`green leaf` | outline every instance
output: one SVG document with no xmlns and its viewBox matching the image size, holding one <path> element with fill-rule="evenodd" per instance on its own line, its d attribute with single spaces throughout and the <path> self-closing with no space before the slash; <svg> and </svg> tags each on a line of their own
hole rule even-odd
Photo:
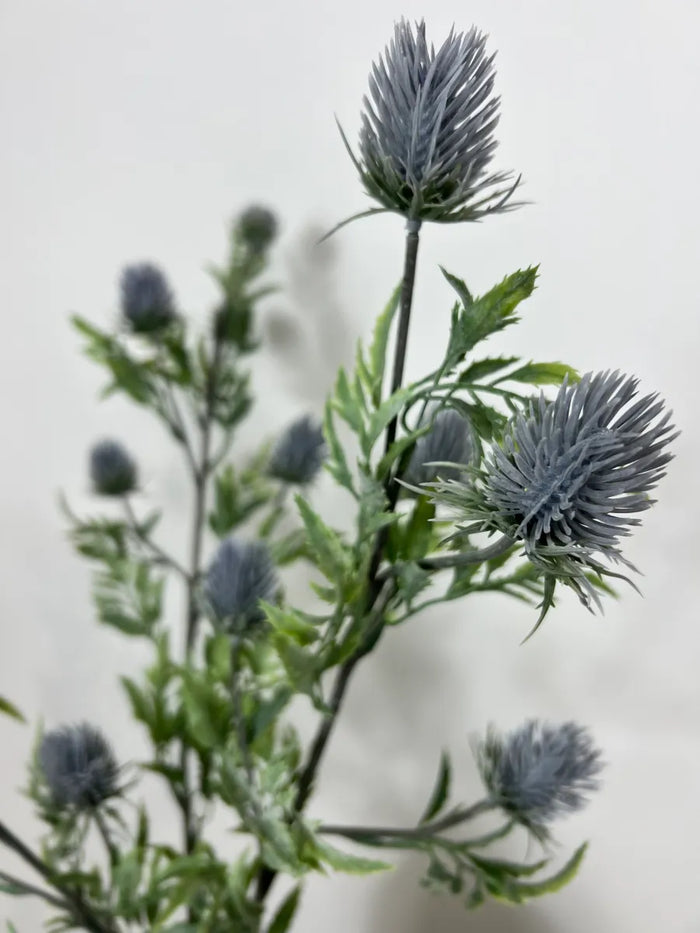
<svg viewBox="0 0 700 933">
<path fill-rule="evenodd" d="M 302 496 L 297 493 L 295 500 L 305 527 L 311 552 L 314 556 L 316 565 L 331 583 L 342 586 L 343 582 L 350 572 L 352 564 L 349 550 L 343 543 L 339 535 L 323 522 L 319 515 L 315 512 Z"/>
<path fill-rule="evenodd" d="M 459 378 L 459 382 L 466 383 L 475 383 L 494 373 L 506 368 L 519 361 L 519 357 L 496 357 L 494 358 L 486 358 L 472 362 L 467 368 L 460 373 Z"/>
<path fill-rule="evenodd" d="M 411 385 L 398 390 L 384 401 L 370 416 L 366 430 L 361 439 L 362 450 L 366 457 L 370 456 L 373 446 L 393 418 L 397 416 L 405 404 L 415 391 Z"/>
<path fill-rule="evenodd" d="M 6 715 L 16 719 L 21 722 L 27 722 L 24 716 L 17 707 L 6 698 L 0 695 L 0 712 Z"/>
<path fill-rule="evenodd" d="M 449 756 L 444 750 L 441 755 L 440 763 L 437 778 L 430 798 L 426 808 L 418 823 L 422 824 L 428 822 L 442 810 L 448 798 L 451 781 L 451 764 Z"/>
<path fill-rule="evenodd" d="M 315 694 L 321 667 L 321 663 L 317 655 L 305 650 L 293 639 L 276 632 L 273 637 L 275 648 L 284 667 L 290 682 L 296 691 L 313 697 Z"/>
<path fill-rule="evenodd" d="M 487 293 L 469 303 L 455 306 L 452 313 L 451 329 L 446 357 L 447 366 L 452 367 L 462 360 L 467 353 L 480 341 L 518 320 L 515 310 L 520 302 L 531 294 L 535 286 L 537 267 L 531 267 L 517 272 L 507 277 Z M 449 273 L 444 274 L 455 288 L 454 277 L 449 277 Z"/>
<path fill-rule="evenodd" d="M 520 882 L 510 879 L 506 882 L 493 880 L 487 874 L 485 880 L 490 894 L 498 899 L 506 900 L 512 903 L 523 903 L 528 900 L 539 897 L 559 891 L 575 877 L 582 863 L 588 844 L 582 844 L 558 873 L 540 882 Z"/>
<path fill-rule="evenodd" d="M 363 875 L 393 869 L 392 865 L 388 863 L 356 856 L 339 851 L 325 841 L 316 837 L 313 844 L 317 854 L 321 860 L 335 870 L 351 874 Z"/>
<path fill-rule="evenodd" d="M 326 469 L 342 487 L 346 489 L 357 499 L 357 495 L 352 476 L 349 469 L 343 448 L 337 435 L 334 422 L 332 405 L 329 399 L 325 407 L 323 429 L 328 448 L 328 456 L 324 464 Z"/>
<path fill-rule="evenodd" d="M 543 362 L 539 363 L 531 362 L 498 378 L 490 384 L 494 385 L 506 381 L 515 381 L 523 383 L 539 385 L 560 385 L 567 376 L 570 383 L 580 381 L 580 377 L 575 369 L 561 362 Z"/>
<path fill-rule="evenodd" d="M 446 279 L 456 292 L 465 308 L 469 308 L 475 302 L 464 281 L 448 272 L 444 267 L 440 266 L 441 271 Z"/>
<path fill-rule="evenodd" d="M 301 892 L 301 888 L 297 886 L 290 891 L 281 904 L 274 916 L 268 929 L 267 933 L 284 933 L 288 930 L 296 912 Z"/>
<path fill-rule="evenodd" d="M 276 631 L 302 645 L 307 645 L 318 639 L 319 633 L 317 626 L 309 621 L 310 617 L 303 613 L 290 607 L 280 608 L 261 600 L 259 606 L 265 613 L 267 620 Z"/>
<path fill-rule="evenodd" d="M 371 397 L 374 407 L 378 408 L 381 402 L 382 387 L 386 361 L 386 353 L 390 329 L 397 310 L 399 306 L 401 291 L 401 284 L 399 284 L 392 294 L 387 304 L 377 320 L 374 328 L 372 341 L 368 350 L 368 365 L 371 382 L 370 387 Z"/>
<path fill-rule="evenodd" d="M 353 430 L 357 434 L 361 434 L 364 429 L 364 413 L 362 403 L 356 396 L 348 381 L 346 371 L 341 367 L 338 372 L 334 393 L 330 401 L 333 408 Z"/>
</svg>

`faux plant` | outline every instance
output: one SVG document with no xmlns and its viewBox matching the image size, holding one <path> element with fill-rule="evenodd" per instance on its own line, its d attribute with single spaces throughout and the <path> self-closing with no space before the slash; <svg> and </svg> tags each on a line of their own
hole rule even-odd
<svg viewBox="0 0 700 933">
<path fill-rule="evenodd" d="M 554 820 L 580 808 L 597 784 L 602 757 L 585 727 L 528 720 L 506 736 L 490 728 L 474 747 L 485 790 L 475 802 L 452 801 L 450 757 L 443 755 L 432 794 L 412 827 L 332 825 L 307 810 L 354 672 L 380 641 L 436 604 L 492 591 L 533 604 L 535 629 L 552 609 L 561 587 L 569 587 L 591 611 L 610 593 L 609 581 L 632 570 L 619 543 L 636 525 L 665 469 L 674 432 L 660 398 L 638 395 L 636 379 L 614 372 L 579 374 L 561 362 L 534 362 L 484 353 L 482 343 L 518 320 L 520 305 L 535 289 L 536 266 L 514 272 L 479 297 L 456 275 L 443 270 L 453 309 L 446 318 L 444 359 L 436 369 L 410 385 L 403 378 L 421 228 L 426 221 L 456 225 L 513 210 L 520 179 L 491 170 L 498 116 L 493 59 L 480 32 L 451 33 L 437 51 L 427 42 L 425 26 L 402 21 L 371 72 L 355 163 L 374 208 L 401 216 L 406 228 L 404 272 L 367 342 L 358 347 L 354 371 L 340 370 L 323 412 L 301 418 L 244 463 L 236 449 L 236 428 L 255 409 L 245 358 L 256 351 L 256 309 L 271 289 L 264 279 L 278 224 L 270 210 L 253 206 L 237 217 L 224 266 L 213 270 L 220 296 L 205 333 L 195 333 L 161 270 L 148 263 L 125 268 L 121 281 L 121 318 L 113 330 L 74 317 L 88 355 L 108 373 L 105 395 L 123 394 L 160 421 L 185 460 L 193 495 L 188 563 L 181 563 L 158 528 L 160 513 L 145 511 L 138 478 L 143 462 L 116 440 L 99 440 L 89 455 L 90 482 L 104 513 L 80 517 L 64 502 L 73 546 L 95 566 L 94 601 L 98 621 L 152 647 L 149 668 L 121 677 L 127 702 L 150 745 L 149 759 L 124 768 L 129 749 L 114 750 L 96 723 L 67 724 L 38 734 L 27 790 L 46 829 L 39 847 L 31 847 L 0 821 L 0 842 L 25 861 L 25 874 L 0 873 L 4 893 L 42 897 L 51 910 L 50 930 L 279 933 L 292 928 L 306 877 L 313 872 L 377 872 L 389 867 L 392 850 L 416 850 L 425 856 L 425 885 L 461 898 L 470 908 L 491 897 L 517 904 L 559 889 L 577 873 L 585 846 L 553 866 L 547 846 Z M 139 797 L 139 774 L 156 774 L 180 821 L 180 846 L 164 843 Z M 352 528 L 339 529 L 314 506 L 314 482 L 323 468 L 355 504 Z M 545 848 L 542 859 L 515 863 L 498 853 L 505 837 L 524 830 Z M 308 747 L 302 745 L 290 714 L 290 702 L 301 695 L 314 707 L 318 727 Z M 301 561 L 312 568 L 312 591 L 304 607 L 289 604 L 284 585 Z M 179 645 L 164 611 L 165 588 L 185 588 L 184 641 Z M 219 853 L 211 841 L 212 822 L 236 832 L 235 856 Z M 3 699 L 4 712 L 20 715 Z"/>
</svg>

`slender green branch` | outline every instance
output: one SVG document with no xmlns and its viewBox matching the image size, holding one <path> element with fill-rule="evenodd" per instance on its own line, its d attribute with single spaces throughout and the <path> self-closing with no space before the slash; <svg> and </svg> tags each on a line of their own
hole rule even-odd
<svg viewBox="0 0 700 933">
<path fill-rule="evenodd" d="M 12 850 L 38 873 L 55 889 L 63 896 L 73 917 L 82 926 L 91 933 L 115 933 L 115 927 L 99 918 L 85 902 L 78 891 L 65 888 L 55 874 L 43 860 L 37 855 L 2 822 L 0 822 L 0 842 Z"/>
<path fill-rule="evenodd" d="M 50 892 L 36 886 L 14 876 L 4 871 L 0 871 L 0 883 L 11 885 L 19 889 L 25 894 L 38 896 L 53 906 L 70 912 L 70 905 L 65 901 Z"/>
<path fill-rule="evenodd" d="M 110 864 L 113 868 L 119 861 L 119 852 L 111 837 L 109 830 L 104 817 L 99 808 L 94 808 L 92 814 L 96 826 L 105 846 L 109 857 Z"/>
<path fill-rule="evenodd" d="M 318 831 L 325 834 L 342 836 L 360 842 L 371 844 L 371 840 L 391 839 L 408 840 L 425 840 L 472 819 L 495 808 L 496 804 L 487 798 L 468 808 L 461 808 L 438 820 L 409 828 L 348 826 L 340 825 L 322 825 Z"/>
<path fill-rule="evenodd" d="M 137 539 L 151 552 L 153 556 L 158 562 L 167 566 L 176 572 L 187 582 L 189 581 L 189 573 L 185 568 L 170 555 L 159 546 L 147 535 L 143 532 L 127 496 L 125 494 L 122 499 L 130 528 Z"/>
<path fill-rule="evenodd" d="M 182 444 L 190 470 L 193 476 L 197 473 L 197 465 L 195 452 L 185 422 L 184 417 L 178 403 L 177 398 L 173 389 L 169 382 L 166 382 L 165 389 L 165 398 L 166 402 L 170 407 L 170 413 L 164 411 L 164 414 L 172 430 L 174 435 Z"/>
</svg>

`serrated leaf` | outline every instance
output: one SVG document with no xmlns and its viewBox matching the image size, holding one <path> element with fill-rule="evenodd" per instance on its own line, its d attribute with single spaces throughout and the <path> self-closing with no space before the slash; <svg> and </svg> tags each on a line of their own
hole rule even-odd
<svg viewBox="0 0 700 933">
<path fill-rule="evenodd" d="M 518 362 L 520 357 L 495 357 L 493 358 L 486 358 L 472 362 L 467 368 L 460 373 L 458 381 L 461 383 L 475 383 L 486 377 L 491 375 Z"/>
<path fill-rule="evenodd" d="M 397 416 L 415 390 L 411 385 L 398 390 L 381 404 L 370 416 L 366 430 L 361 437 L 361 444 L 363 452 L 369 459 L 373 446 L 393 418 Z"/>
<path fill-rule="evenodd" d="M 567 376 L 570 382 L 580 382 L 580 377 L 574 368 L 560 362 L 543 362 L 539 363 L 531 362 L 495 379 L 491 384 L 496 385 L 505 381 L 514 381 L 528 384 L 541 385 L 560 385 Z"/>
<path fill-rule="evenodd" d="M 319 569 L 330 582 L 340 586 L 350 571 L 351 563 L 348 551 L 338 534 L 323 522 L 321 518 L 301 495 L 296 495 L 295 500 L 307 533 L 310 548 Z"/>
<path fill-rule="evenodd" d="M 284 899 L 274 916 L 268 929 L 267 933 L 284 933 L 288 930 L 296 912 L 301 892 L 301 887 L 295 886 Z"/>
<path fill-rule="evenodd" d="M 341 367 L 338 372 L 334 393 L 330 401 L 333 408 L 357 434 L 361 434 L 364 429 L 364 415 L 361 403 L 354 394 L 347 377 L 345 370 Z"/>
<path fill-rule="evenodd" d="M 484 295 L 477 298 L 467 305 L 457 306 L 453 309 L 446 361 L 447 367 L 452 367 L 462 360 L 475 345 L 492 334 L 519 320 L 514 311 L 520 302 L 531 294 L 535 286 L 537 267 L 531 267 L 508 276 L 501 282 Z"/>
<path fill-rule="evenodd" d="M 329 399 L 325 407 L 323 427 L 325 439 L 328 446 L 328 456 L 324 464 L 326 469 L 342 487 L 346 489 L 357 499 L 357 494 L 351 473 L 349 469 L 343 448 L 338 438 L 334 423 L 332 406 Z"/>
<path fill-rule="evenodd" d="M 430 798 L 425 810 L 419 821 L 420 824 L 426 823 L 439 813 L 447 801 L 449 794 L 451 782 L 451 764 L 449 756 L 447 752 L 443 751 L 441 755 L 440 763 L 438 772 L 434 787 Z"/>
<path fill-rule="evenodd" d="M 473 304 L 474 300 L 465 282 L 447 271 L 444 267 L 440 266 L 441 271 L 448 282 L 456 292 L 464 307 L 468 308 Z"/>
<path fill-rule="evenodd" d="M 356 856 L 340 851 L 323 840 L 316 837 L 314 844 L 317 853 L 321 860 L 335 870 L 353 874 L 363 875 L 393 869 L 392 865 L 388 863 Z"/>
<path fill-rule="evenodd" d="M 307 645 L 318 639 L 319 632 L 316 626 L 310 622 L 304 614 L 290 607 L 280 608 L 262 600 L 259 605 L 273 629 L 284 636 L 292 639 L 302 646 Z"/>
<path fill-rule="evenodd" d="M 21 722 L 27 722 L 24 716 L 20 711 L 13 703 L 6 698 L 0 695 L 0 712 Z"/>
<path fill-rule="evenodd" d="M 387 304 L 375 323 L 372 341 L 368 350 L 368 364 L 371 382 L 370 386 L 372 403 L 376 409 L 381 403 L 382 386 L 386 362 L 386 353 L 390 329 L 399 305 L 402 284 L 399 284 L 392 294 Z"/>
</svg>

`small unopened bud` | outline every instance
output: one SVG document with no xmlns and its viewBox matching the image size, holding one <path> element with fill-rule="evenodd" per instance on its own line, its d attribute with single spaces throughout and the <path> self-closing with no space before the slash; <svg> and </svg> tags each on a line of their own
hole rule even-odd
<svg viewBox="0 0 700 933">
<path fill-rule="evenodd" d="M 123 446 L 118 442 L 110 440 L 105 440 L 98 443 L 91 449 L 89 466 L 90 475 L 95 492 L 103 495 L 120 496 L 130 492 L 136 488 L 137 480 L 137 469 L 134 461 Z"/>
<path fill-rule="evenodd" d="M 262 253 L 269 247 L 277 234 L 278 224 L 275 214 L 265 207 L 258 205 L 251 205 L 239 215 L 235 227 L 235 231 L 252 253 Z"/>
<path fill-rule="evenodd" d="M 310 483 L 318 473 L 326 455 L 326 447 L 321 427 L 308 416 L 300 419 L 289 426 L 278 441 L 273 451 L 268 468 L 269 475 L 288 483 L 303 485 Z"/>
<path fill-rule="evenodd" d="M 174 299 L 167 280 L 159 268 L 149 262 L 125 267 L 120 277 L 121 310 L 133 330 L 139 333 L 146 333 L 158 330 L 173 322 L 175 318 Z"/>
</svg>

